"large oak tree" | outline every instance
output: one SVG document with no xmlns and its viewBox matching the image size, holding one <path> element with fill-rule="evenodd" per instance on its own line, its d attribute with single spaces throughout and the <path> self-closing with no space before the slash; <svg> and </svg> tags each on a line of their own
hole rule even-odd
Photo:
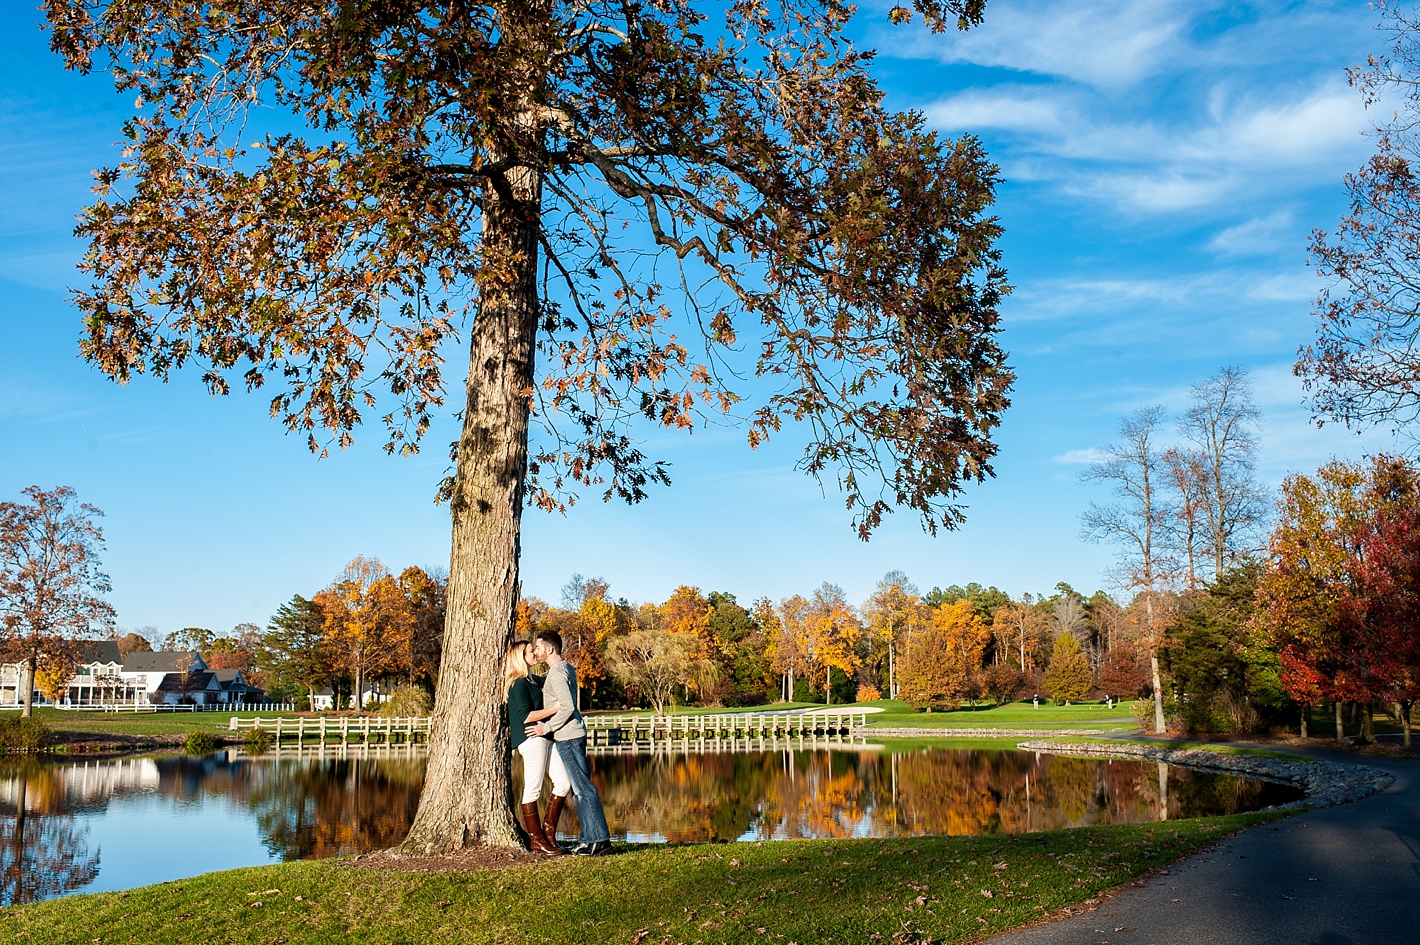
<svg viewBox="0 0 1420 945">
<path fill-rule="evenodd" d="M 751 447 L 791 425 L 807 434 L 802 467 L 837 479 L 864 538 L 895 505 L 918 511 L 932 531 L 961 521 L 960 488 L 991 474 L 992 439 L 1012 378 L 996 338 L 1004 279 L 991 209 L 998 172 L 973 136 L 947 140 L 927 130 L 921 115 L 890 110 L 869 71 L 872 57 L 847 38 L 855 8 L 835 0 L 421 2 L 407 0 L 45 0 L 54 49 L 76 70 L 105 69 L 138 104 L 119 165 L 99 173 L 99 197 L 82 218 L 88 284 L 75 294 L 85 318 L 84 354 L 117 381 L 196 365 L 215 394 L 235 384 L 271 392 L 270 412 L 318 450 L 347 443 L 368 412 L 384 422 L 391 451 L 414 451 L 445 398 L 444 353 L 456 338 L 469 349 L 453 475 L 443 484 L 453 523 L 447 626 L 426 786 L 405 850 L 432 854 L 473 843 L 515 844 L 496 666 L 513 629 L 522 506 L 564 507 L 579 487 L 636 502 L 668 472 L 633 440 L 635 420 L 687 430 L 716 417 L 744 422 Z M 895 23 L 919 16 L 936 32 L 979 23 L 985 0 L 917 0 L 890 13 Z"/>
</svg>

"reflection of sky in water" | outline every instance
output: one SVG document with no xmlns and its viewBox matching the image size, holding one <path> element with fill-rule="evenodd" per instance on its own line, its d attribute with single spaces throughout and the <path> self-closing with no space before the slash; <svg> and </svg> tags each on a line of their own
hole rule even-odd
<svg viewBox="0 0 1420 945">
<path fill-rule="evenodd" d="M 788 747 L 765 752 L 683 752 L 593 756 L 591 766 L 614 838 L 634 843 L 774 840 L 805 837 L 849 838 L 1007 833 L 1160 819 L 1165 797 L 1168 819 L 1256 809 L 1296 798 L 1292 789 L 1138 762 L 1063 758 L 1010 751 L 945 749 L 818 751 Z M 25 888 L 0 891 L 0 899 L 114 890 L 283 860 L 348 855 L 393 846 L 405 836 L 417 804 L 425 763 L 422 749 L 384 752 L 377 748 L 368 754 L 331 748 L 320 758 L 283 749 L 280 758 L 248 759 L 235 751 L 199 759 L 174 757 L 64 763 L 30 761 L 0 768 L 0 858 Z M 578 833 L 574 799 L 560 822 L 560 839 L 571 843 Z M 22 803 L 27 816 L 21 842 L 15 843 L 15 812 Z M 9 868 L 18 849 L 25 866 L 16 873 Z"/>
<path fill-rule="evenodd" d="M 179 804 L 158 795 L 148 794 L 112 799 L 105 812 L 78 816 L 75 821 L 89 828 L 89 848 L 100 853 L 99 877 L 82 892 L 111 891 L 188 877 L 213 870 L 267 864 L 281 859 L 266 848 L 250 811 L 237 808 L 224 799 L 213 797 L 186 799 Z"/>
</svg>

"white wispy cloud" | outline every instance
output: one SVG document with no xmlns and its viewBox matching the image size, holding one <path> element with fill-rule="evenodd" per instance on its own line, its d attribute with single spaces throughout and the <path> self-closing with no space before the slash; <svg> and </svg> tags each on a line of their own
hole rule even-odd
<svg viewBox="0 0 1420 945">
<path fill-rule="evenodd" d="M 1052 462 L 1064 465 L 1086 465 L 1098 462 L 1102 459 L 1104 454 L 1097 448 L 1073 449 L 1052 457 Z"/>
<path fill-rule="evenodd" d="M 1242 223 L 1225 228 L 1216 234 L 1207 244 L 1209 249 L 1224 255 L 1239 256 L 1266 254 L 1280 248 L 1289 241 L 1293 227 L 1293 213 L 1289 210 L 1278 210 L 1264 217 L 1254 217 Z"/>
<path fill-rule="evenodd" d="M 966 90 L 941 99 L 923 110 L 930 123 L 946 132 L 995 131 L 1013 138 L 1006 159 L 1008 177 L 1053 181 L 1064 193 L 1110 203 L 1130 212 L 1163 213 L 1217 205 L 1239 193 L 1267 192 L 1303 176 L 1336 176 L 1359 163 L 1370 146 L 1361 133 L 1371 127 L 1359 97 L 1336 78 L 1326 78 L 1313 86 L 1273 94 L 1291 96 L 1283 100 L 1234 95 L 1221 84 L 1210 92 L 1206 102 L 1164 118 L 1152 115 L 1133 122 L 1116 118 L 1120 110 L 1109 100 L 1080 89 L 1008 85 Z"/>
<path fill-rule="evenodd" d="M 915 52 L 945 62 L 974 64 L 1067 79 L 1096 87 L 1117 88 L 1130 85 L 1157 72 L 1186 48 L 1184 36 L 1193 5 L 1163 0 L 1140 3 L 1135 0 L 1104 0 L 1090 4 L 1073 0 L 999 0 L 991 5 L 985 26 L 963 34 L 919 39 Z"/>
</svg>

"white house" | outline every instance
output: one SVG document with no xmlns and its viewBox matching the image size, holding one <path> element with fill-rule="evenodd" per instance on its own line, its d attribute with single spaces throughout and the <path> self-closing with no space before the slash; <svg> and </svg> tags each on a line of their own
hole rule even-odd
<svg viewBox="0 0 1420 945">
<path fill-rule="evenodd" d="M 189 651 L 136 652 L 122 658 L 115 641 L 99 641 L 89 646 L 58 704 L 66 706 L 217 705 L 240 705 L 264 701 L 264 690 L 249 684 L 240 669 L 210 669 L 197 653 Z M 0 665 L 0 706 L 20 704 L 19 683 L 24 667 L 22 663 Z M 35 702 L 43 701 L 36 692 Z"/>
</svg>

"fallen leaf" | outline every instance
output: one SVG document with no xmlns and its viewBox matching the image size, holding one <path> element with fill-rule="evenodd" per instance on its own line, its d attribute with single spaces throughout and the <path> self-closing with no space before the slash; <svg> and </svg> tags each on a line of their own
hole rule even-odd
<svg viewBox="0 0 1420 945">
<path fill-rule="evenodd" d="M 982 897 L 989 899 L 993 898 L 993 894 L 990 890 L 986 890 L 982 889 L 980 893 Z"/>
</svg>

